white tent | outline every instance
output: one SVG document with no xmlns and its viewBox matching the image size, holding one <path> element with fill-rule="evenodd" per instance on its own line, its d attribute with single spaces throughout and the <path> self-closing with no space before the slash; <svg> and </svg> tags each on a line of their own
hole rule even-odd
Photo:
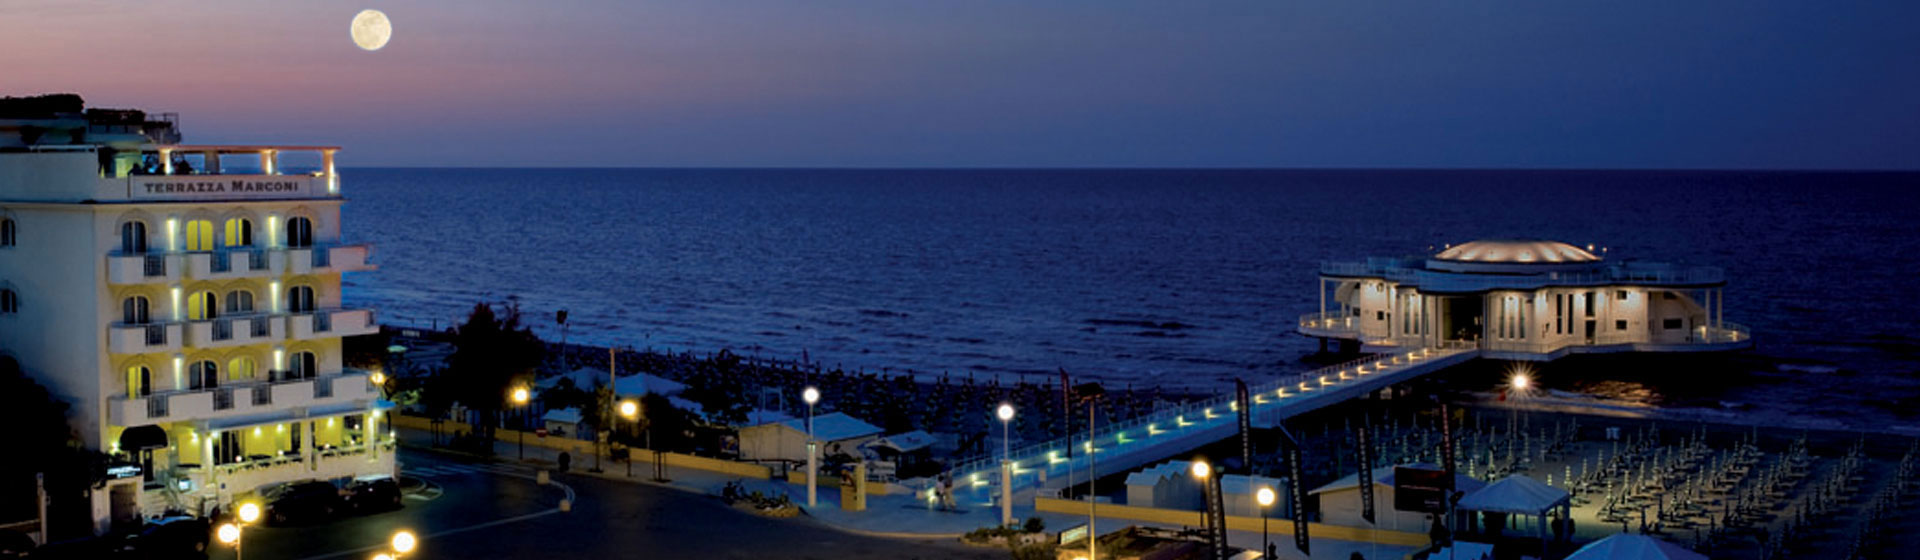
<svg viewBox="0 0 1920 560">
<path fill-rule="evenodd" d="M 1570 560 L 1707 560 L 1707 556 L 1697 553 L 1675 544 L 1648 536 L 1625 533 L 1619 533 L 1589 544 L 1581 548 L 1565 559 Z"/>
<path fill-rule="evenodd" d="M 1536 531 L 1542 543 L 1544 557 L 1548 539 L 1548 518 L 1556 509 L 1560 520 L 1570 519 L 1571 502 L 1569 493 L 1524 476 L 1516 474 L 1490 484 L 1463 497 L 1457 504 L 1458 510 L 1488 512 L 1532 516 L 1538 520 Z M 1559 537 L 1564 540 L 1572 535 L 1563 534 Z"/>
</svg>

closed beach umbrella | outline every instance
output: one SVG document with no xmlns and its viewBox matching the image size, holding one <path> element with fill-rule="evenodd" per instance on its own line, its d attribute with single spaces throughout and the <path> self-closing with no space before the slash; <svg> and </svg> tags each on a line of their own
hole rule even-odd
<svg viewBox="0 0 1920 560">
<path fill-rule="evenodd" d="M 1642 535 L 1620 533 L 1586 545 L 1565 559 L 1570 560 L 1707 560 L 1707 556 L 1695 552 L 1673 543 Z"/>
</svg>

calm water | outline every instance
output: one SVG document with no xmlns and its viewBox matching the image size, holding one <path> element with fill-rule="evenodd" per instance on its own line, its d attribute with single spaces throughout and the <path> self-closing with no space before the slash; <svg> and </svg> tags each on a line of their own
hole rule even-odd
<svg viewBox="0 0 1920 560">
<path fill-rule="evenodd" d="M 1862 401 L 1920 394 L 1920 319 L 1903 305 L 1920 268 L 1920 175 L 1701 172 L 684 170 L 359 169 L 345 172 L 347 236 L 376 244 L 377 272 L 349 276 L 349 303 L 378 307 L 382 321 L 444 326 L 478 302 L 517 297 L 546 336 L 557 338 L 552 312 L 569 309 L 572 341 L 794 357 L 867 369 L 984 376 L 1048 375 L 1060 368 L 1118 383 L 1205 386 L 1299 370 L 1315 343 L 1292 332 L 1295 317 L 1315 310 L 1314 276 L 1319 260 L 1422 253 L 1430 246 L 1488 237 L 1536 237 L 1607 246 L 1609 259 L 1642 258 L 1723 266 L 1731 279 L 1726 316 L 1758 330 L 1769 387 L 1744 389 L 1734 397 L 1807 415 L 1845 415 Z"/>
</svg>

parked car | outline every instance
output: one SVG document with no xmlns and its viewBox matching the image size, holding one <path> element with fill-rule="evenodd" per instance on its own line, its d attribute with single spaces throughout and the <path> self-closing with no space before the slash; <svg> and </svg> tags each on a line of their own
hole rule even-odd
<svg viewBox="0 0 1920 560">
<path fill-rule="evenodd" d="M 279 525 L 307 521 L 320 521 L 330 519 L 344 507 L 341 490 L 332 483 L 323 481 L 303 481 L 280 484 L 261 492 L 264 519 L 270 524 Z"/>
<path fill-rule="evenodd" d="M 398 483 L 393 477 L 385 475 L 370 475 L 356 478 L 349 482 L 345 491 L 347 505 L 356 512 L 362 512 L 398 509 L 402 506 L 402 495 Z"/>
<path fill-rule="evenodd" d="M 209 520 L 199 517 L 180 515 L 165 517 L 148 521 L 135 531 L 125 534 L 118 543 L 115 551 L 131 557 L 161 559 L 204 559 L 211 539 L 211 526 Z"/>
</svg>

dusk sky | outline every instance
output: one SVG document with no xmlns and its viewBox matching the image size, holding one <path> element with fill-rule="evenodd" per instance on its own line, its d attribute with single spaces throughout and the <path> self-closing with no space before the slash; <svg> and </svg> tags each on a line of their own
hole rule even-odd
<svg viewBox="0 0 1920 560">
<path fill-rule="evenodd" d="M 178 112 L 189 143 L 339 144 L 347 166 L 941 166 L 1790 168 L 1903 169 L 1920 168 L 1920 2 L 1509 1 L 1397 2 L 1046 0 L 692 0 L 531 2 L 496 0 L 253 1 L 0 0 L 0 95 L 78 92 L 92 105 Z M 361 51 L 349 39 L 348 22 L 362 8 L 382 9 L 394 21 L 393 41 L 378 52 Z"/>
</svg>

